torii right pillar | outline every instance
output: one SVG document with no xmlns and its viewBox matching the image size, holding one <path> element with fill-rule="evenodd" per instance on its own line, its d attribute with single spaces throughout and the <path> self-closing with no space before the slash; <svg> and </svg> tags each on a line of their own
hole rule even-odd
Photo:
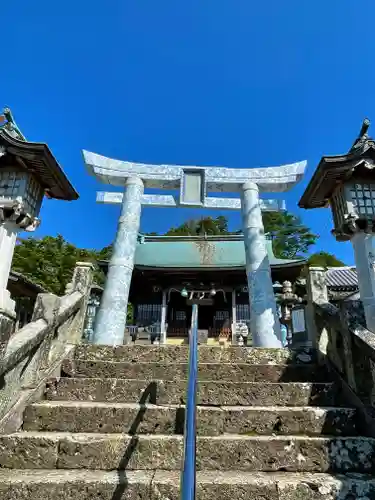
<svg viewBox="0 0 375 500">
<path fill-rule="evenodd" d="M 257 347 L 278 348 L 282 347 L 280 323 L 277 312 L 275 296 L 272 281 L 269 260 L 265 242 L 264 229 L 260 205 L 258 185 L 252 182 L 248 182 L 242 186 L 241 195 L 241 202 L 242 220 L 246 258 L 246 269 L 248 284 L 250 312 L 250 329 L 253 340 L 253 346 Z"/>
</svg>

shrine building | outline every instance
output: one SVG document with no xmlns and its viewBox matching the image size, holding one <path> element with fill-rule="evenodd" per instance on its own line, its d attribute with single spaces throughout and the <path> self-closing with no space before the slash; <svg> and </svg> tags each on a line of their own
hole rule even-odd
<svg viewBox="0 0 375 500">
<path fill-rule="evenodd" d="M 133 317 L 132 326 L 143 327 L 158 325 L 161 333 L 165 332 L 167 343 L 173 343 L 187 339 L 191 321 L 192 303 L 199 304 L 198 328 L 206 333 L 208 339 L 230 338 L 237 322 L 250 323 L 250 310 L 248 284 L 246 274 L 246 259 L 243 235 L 203 236 L 146 236 L 140 235 L 137 242 L 133 272 L 128 300 L 133 305 Z M 280 259 L 274 256 L 271 239 L 266 239 L 266 245 L 271 271 L 272 281 L 276 286 L 286 280 L 293 282 L 297 279 L 306 261 L 302 259 Z M 107 273 L 109 261 L 100 261 L 100 267 Z"/>
</svg>

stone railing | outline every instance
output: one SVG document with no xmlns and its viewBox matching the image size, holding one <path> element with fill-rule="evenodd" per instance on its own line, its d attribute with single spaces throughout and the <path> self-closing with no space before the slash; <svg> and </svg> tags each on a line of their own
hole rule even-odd
<svg viewBox="0 0 375 500">
<path fill-rule="evenodd" d="M 39 399 L 43 392 L 46 381 L 51 377 L 59 375 L 62 360 L 70 355 L 75 345 L 81 341 L 88 299 L 92 282 L 93 266 L 89 263 L 77 263 L 71 283 L 67 287 L 66 294 L 62 297 L 58 297 L 52 294 L 40 294 L 37 298 L 32 321 L 21 329 L 10 338 L 6 346 L 3 346 L 3 353 L 0 362 L 0 433 L 12 432 L 18 429 L 22 423 L 22 416 L 25 406 L 35 400 Z"/>
<path fill-rule="evenodd" d="M 313 346 L 316 347 L 339 385 L 344 400 L 352 404 L 359 409 L 362 420 L 363 431 L 375 437 L 375 333 L 371 332 L 363 326 L 363 311 L 357 302 L 342 302 L 339 307 L 332 305 L 328 300 L 328 294 L 325 279 L 325 271 L 321 268 L 310 268 L 307 288 L 309 299 L 308 307 L 310 312 L 308 327 Z"/>
</svg>

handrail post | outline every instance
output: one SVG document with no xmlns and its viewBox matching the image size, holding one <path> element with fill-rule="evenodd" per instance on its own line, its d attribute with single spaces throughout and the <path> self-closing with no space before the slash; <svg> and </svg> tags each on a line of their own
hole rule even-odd
<svg viewBox="0 0 375 500">
<path fill-rule="evenodd" d="M 195 500 L 196 484 L 196 403 L 198 368 L 198 304 L 192 304 L 192 313 L 191 326 L 189 338 L 188 382 L 187 389 L 185 417 L 184 443 L 183 466 L 181 477 L 181 500 Z"/>
</svg>

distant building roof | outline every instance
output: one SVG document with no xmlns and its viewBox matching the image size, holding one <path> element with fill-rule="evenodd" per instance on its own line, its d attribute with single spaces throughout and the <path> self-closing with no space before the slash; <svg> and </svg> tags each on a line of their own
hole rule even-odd
<svg viewBox="0 0 375 500">
<path fill-rule="evenodd" d="M 326 274 L 326 283 L 328 287 L 333 290 L 358 290 L 358 280 L 356 268 L 353 266 L 349 266 L 347 267 L 338 267 L 328 268 Z"/>
<path fill-rule="evenodd" d="M 246 262 L 243 235 L 227 235 L 223 236 L 141 236 L 136 248 L 135 261 L 135 268 L 159 268 L 210 269 L 214 268 L 223 269 L 245 268 Z M 281 259 L 274 257 L 271 240 L 266 240 L 268 254 L 271 266 L 275 267 L 300 266 L 304 265 L 306 261 L 302 259 Z"/>
<path fill-rule="evenodd" d="M 13 297 L 36 297 L 40 293 L 45 293 L 48 291 L 46 289 L 29 278 L 25 276 L 18 272 L 12 270 L 9 275 L 8 282 L 8 288 L 10 292 Z"/>
</svg>

